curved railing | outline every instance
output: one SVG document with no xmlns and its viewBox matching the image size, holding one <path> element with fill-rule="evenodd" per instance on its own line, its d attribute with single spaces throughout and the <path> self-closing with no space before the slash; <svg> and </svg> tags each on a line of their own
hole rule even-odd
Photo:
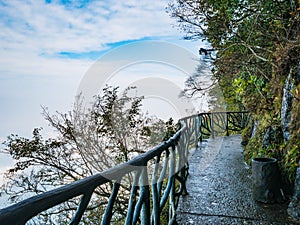
<svg viewBox="0 0 300 225">
<path fill-rule="evenodd" d="M 105 211 L 103 215 L 101 224 L 110 224 L 113 218 L 113 209 L 121 184 L 122 179 L 127 176 L 131 177 L 130 192 L 126 215 L 125 224 L 161 224 L 161 213 L 167 210 L 167 224 L 174 224 L 176 221 L 176 210 L 180 195 L 187 194 L 186 181 L 188 174 L 188 151 L 193 145 L 197 147 L 200 141 L 209 136 L 222 135 L 228 135 L 232 132 L 239 131 L 245 127 L 249 121 L 250 115 L 246 112 L 218 112 L 216 113 L 203 113 L 183 118 L 179 120 L 180 127 L 173 137 L 150 150 L 127 162 L 119 165 L 100 173 L 77 181 L 41 194 L 27 199 L 6 208 L 0 210 L 0 224 L 11 225 L 22 225 L 40 213 L 44 211 L 81 195 L 81 199 L 76 211 L 69 223 L 73 225 L 79 224 L 96 188 L 111 182 L 113 183 L 112 191 Z"/>
<path fill-rule="evenodd" d="M 189 127 L 194 127 L 193 131 L 194 129 L 195 140 L 199 139 L 200 143 L 204 139 L 211 137 L 213 138 L 216 136 L 227 136 L 231 134 L 238 133 L 244 129 L 250 121 L 251 117 L 250 113 L 247 111 L 242 111 L 240 112 L 218 112 L 202 113 L 194 115 L 180 119 L 180 121 L 184 121 L 188 123 Z"/>
</svg>

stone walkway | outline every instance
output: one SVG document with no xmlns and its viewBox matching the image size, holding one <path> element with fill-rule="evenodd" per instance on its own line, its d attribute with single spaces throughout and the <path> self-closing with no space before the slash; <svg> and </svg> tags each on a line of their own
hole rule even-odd
<svg viewBox="0 0 300 225">
<path fill-rule="evenodd" d="M 188 195 L 181 198 L 178 208 L 177 223 L 185 225 L 191 224 L 202 225 L 211 224 L 216 225 L 231 224 L 244 225 L 248 224 L 259 225 L 285 225 L 297 224 L 290 221 L 286 212 L 287 204 L 261 204 L 253 201 L 252 196 L 251 169 L 244 163 L 240 136 L 226 137 L 211 139 L 203 143 L 201 148 L 193 151 L 190 156 L 190 174 L 187 181 Z"/>
</svg>

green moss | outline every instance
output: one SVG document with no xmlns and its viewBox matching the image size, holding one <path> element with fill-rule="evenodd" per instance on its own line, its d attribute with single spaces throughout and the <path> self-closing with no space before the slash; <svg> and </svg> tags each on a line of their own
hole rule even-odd
<svg viewBox="0 0 300 225">
<path fill-rule="evenodd" d="M 283 137 L 279 134 L 282 129 L 281 124 L 281 120 L 279 112 L 281 104 L 277 104 L 274 110 L 275 114 L 267 113 L 260 115 L 254 116 L 254 122 L 256 119 L 259 123 L 255 134 L 253 138 L 251 138 L 253 127 L 253 123 L 248 126 L 243 132 L 243 141 L 247 144 L 244 151 L 245 159 L 250 165 L 252 158 L 257 157 L 273 157 L 278 159 L 280 169 L 282 176 L 283 182 L 288 185 L 292 185 L 294 181 L 296 169 L 297 169 L 300 157 L 300 100 L 300 85 L 298 85 L 293 91 L 294 96 L 292 112 L 291 113 L 291 122 L 289 127 L 290 135 L 290 140 L 285 143 L 284 144 Z M 276 141 L 270 144 L 268 148 L 263 148 L 262 144 L 264 136 L 266 132 L 269 127 L 277 128 L 278 132 L 276 135 Z M 281 101 L 281 97 L 277 95 L 277 101 Z"/>
<path fill-rule="evenodd" d="M 244 146 L 248 146 L 247 145 L 249 142 L 251 138 L 253 131 L 254 127 L 254 123 L 255 123 L 254 119 L 251 119 L 246 127 L 242 132 L 242 143 Z"/>
</svg>

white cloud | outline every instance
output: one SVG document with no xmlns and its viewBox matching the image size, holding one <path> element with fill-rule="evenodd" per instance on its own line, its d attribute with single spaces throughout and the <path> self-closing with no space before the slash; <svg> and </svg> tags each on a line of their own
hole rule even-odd
<svg viewBox="0 0 300 225">
<path fill-rule="evenodd" d="M 112 47 L 106 44 L 120 42 L 126 40 L 136 40 L 148 37 L 158 38 L 163 37 L 178 36 L 178 32 L 170 25 L 172 21 L 164 10 L 167 2 L 159 0 L 150 1 L 146 0 L 132 0 L 124 2 L 119 0 L 105 1 L 88 1 L 83 8 L 59 4 L 57 0 L 49 4 L 41 0 L 7 0 L 0 3 L 0 47 L 1 51 L 0 56 L 0 76 L 21 75 L 40 75 L 67 74 L 64 72 L 83 71 L 92 61 L 87 59 L 78 61 L 62 59 L 58 53 L 64 52 L 79 53 L 88 56 L 89 51 L 100 51 L 107 50 Z M 74 1 L 75 5 L 82 1 Z"/>
<path fill-rule="evenodd" d="M 69 51 L 82 52 L 94 50 L 100 50 L 104 48 L 106 44 L 126 40 L 139 39 L 148 36 L 155 36 L 178 35 L 177 31 L 170 26 L 171 20 L 168 15 L 164 12 L 165 2 L 158 0 L 151 1 L 145 0 L 135 0 L 123 2 L 118 0 L 108 1 L 92 1 L 83 8 L 69 7 L 55 3 L 47 4 L 42 1 L 30 0 L 25 1 L 17 0 L 7 0 L 1 8 L 2 19 L 1 24 L 2 35 L 1 36 L 1 46 L 6 46 L 7 49 L 26 49 L 35 50 L 37 54 L 42 52 L 53 53 L 63 51 Z"/>
</svg>

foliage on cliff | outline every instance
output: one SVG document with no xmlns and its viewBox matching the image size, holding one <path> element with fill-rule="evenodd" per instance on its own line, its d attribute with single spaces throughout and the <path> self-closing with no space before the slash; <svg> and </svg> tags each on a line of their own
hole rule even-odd
<svg viewBox="0 0 300 225">
<path fill-rule="evenodd" d="M 172 17 L 177 19 L 181 28 L 185 31 L 187 39 L 203 39 L 208 41 L 217 54 L 214 64 L 213 72 L 222 90 L 228 110 L 240 110 L 247 109 L 252 113 L 254 119 L 258 124 L 255 135 L 250 139 L 252 127 L 245 132 L 245 139 L 248 143 L 245 154 L 248 160 L 258 155 L 263 156 L 274 156 L 280 160 L 282 171 L 287 181 L 292 181 L 299 157 L 300 139 L 299 135 L 300 131 L 299 115 L 300 103 L 299 69 L 300 55 L 300 0 L 265 0 L 261 1 L 253 0 L 244 1 L 236 0 L 173 0 L 169 5 L 168 10 Z M 285 140 L 283 136 L 282 100 L 285 87 L 285 81 L 290 74 L 293 87 L 289 91 L 292 95 L 292 111 L 288 129 L 290 133 L 289 140 Z M 270 129 L 273 136 L 267 145 L 263 145 L 264 138 Z"/>
</svg>

